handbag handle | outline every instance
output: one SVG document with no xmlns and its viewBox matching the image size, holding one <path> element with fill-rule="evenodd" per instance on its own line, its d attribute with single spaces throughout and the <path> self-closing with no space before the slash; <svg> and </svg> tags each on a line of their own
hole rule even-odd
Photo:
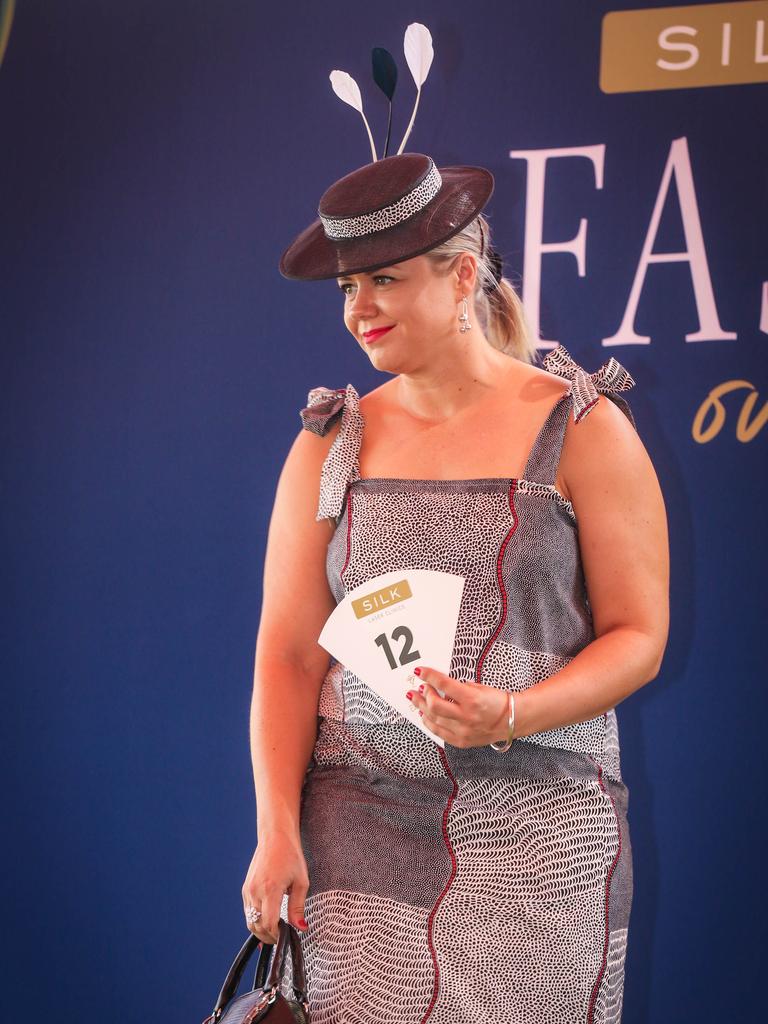
<svg viewBox="0 0 768 1024">
<path fill-rule="evenodd" d="M 278 943 L 272 958 L 269 977 L 265 984 L 261 955 L 257 965 L 256 976 L 254 982 L 254 989 L 261 987 L 276 988 L 280 983 L 284 972 L 288 946 L 290 945 L 292 965 L 292 985 L 295 998 L 305 1005 L 307 1001 L 305 972 L 303 956 L 300 939 L 296 930 L 279 918 L 279 936 Z"/>
<path fill-rule="evenodd" d="M 299 939 L 293 928 L 283 920 L 278 919 L 279 930 L 278 943 L 274 945 L 262 942 L 251 932 L 237 954 L 227 974 L 209 1020 L 215 1023 L 236 993 L 244 971 L 254 951 L 259 950 L 255 979 L 253 988 L 275 988 L 279 985 L 284 969 L 288 946 L 290 944 L 293 967 L 293 987 L 297 1000 L 306 1004 L 306 985 L 303 958 Z"/>
<path fill-rule="evenodd" d="M 306 979 L 303 955 L 299 933 L 294 928 L 290 927 L 289 930 L 293 974 L 292 979 L 294 991 L 298 1000 L 307 1005 Z"/>
</svg>

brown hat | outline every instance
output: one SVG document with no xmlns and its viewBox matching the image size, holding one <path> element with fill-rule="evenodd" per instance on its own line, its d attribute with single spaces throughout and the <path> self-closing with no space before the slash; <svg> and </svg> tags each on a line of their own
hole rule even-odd
<svg viewBox="0 0 768 1024">
<path fill-rule="evenodd" d="M 494 176 L 485 168 L 473 166 L 437 167 L 431 157 L 417 153 L 405 153 L 380 159 L 356 169 L 331 185 L 321 197 L 318 209 L 319 217 L 300 234 L 283 253 L 279 263 L 280 274 L 289 279 L 316 280 L 369 271 L 420 255 L 450 238 L 474 219 L 488 202 L 494 187 Z"/>
</svg>

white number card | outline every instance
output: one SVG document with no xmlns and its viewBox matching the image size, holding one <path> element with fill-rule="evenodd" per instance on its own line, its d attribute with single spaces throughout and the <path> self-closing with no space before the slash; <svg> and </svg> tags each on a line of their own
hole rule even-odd
<svg viewBox="0 0 768 1024">
<path fill-rule="evenodd" d="M 396 710 L 443 747 L 445 742 L 424 726 L 418 712 L 405 695 L 407 690 L 418 688 L 418 676 L 409 679 L 416 665 L 425 664 L 448 674 L 454 645 L 457 622 L 465 580 L 463 576 L 432 570 L 414 569 L 386 573 L 371 579 L 349 592 L 328 618 L 318 639 L 319 644 L 383 698 Z"/>
</svg>

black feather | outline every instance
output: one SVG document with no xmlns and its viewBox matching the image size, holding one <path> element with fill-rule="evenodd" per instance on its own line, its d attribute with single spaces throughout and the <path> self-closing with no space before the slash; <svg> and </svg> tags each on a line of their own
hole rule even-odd
<svg viewBox="0 0 768 1024">
<path fill-rule="evenodd" d="M 382 90 L 391 102 L 393 98 L 398 76 L 397 66 L 390 52 L 383 48 L 377 47 L 372 49 L 372 69 L 374 81 Z"/>
<path fill-rule="evenodd" d="M 383 153 L 383 157 L 387 156 L 391 130 L 392 108 L 392 101 L 396 86 L 398 73 L 396 64 L 390 52 L 380 47 L 374 47 L 372 51 L 372 70 L 374 81 L 389 99 L 389 106 L 387 132 Z"/>
</svg>

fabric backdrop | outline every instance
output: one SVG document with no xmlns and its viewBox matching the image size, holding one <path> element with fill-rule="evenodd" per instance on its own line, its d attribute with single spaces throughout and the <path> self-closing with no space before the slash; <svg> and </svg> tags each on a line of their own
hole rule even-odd
<svg viewBox="0 0 768 1024">
<path fill-rule="evenodd" d="M 432 154 L 439 164 L 476 163 L 492 169 L 497 187 L 488 209 L 497 242 L 545 350 L 560 341 L 590 373 L 615 356 L 638 382 L 627 394 L 667 498 L 672 552 L 671 635 L 661 674 L 618 709 L 636 870 L 625 993 L 624 1024 L 750 1021 L 762 963 L 764 850 L 759 840 L 765 767 L 764 557 L 768 250 L 766 218 L 768 2 L 663 6 L 633 2 L 394 0 L 386 4 L 176 0 L 1 1 L 0 16 L 0 311 L 4 594 L 5 956 L 5 999 L 31 1019 L 73 1022 L 95 1013 L 128 1024 L 154 1019 L 198 1021 L 208 1013 L 245 931 L 240 891 L 256 838 L 247 724 L 266 532 L 279 469 L 300 426 L 298 412 L 310 387 L 355 385 L 362 394 L 383 381 L 344 330 L 336 282 L 290 283 L 276 269 L 281 250 L 312 218 L 326 185 L 371 159 L 362 119 L 329 88 L 329 70 L 344 69 L 357 79 L 380 152 L 387 104 L 370 77 L 370 47 L 386 46 L 401 68 L 392 133 L 398 146 L 416 93 L 402 54 L 403 30 L 414 20 L 430 27 L 436 53 L 407 150 Z"/>
</svg>

